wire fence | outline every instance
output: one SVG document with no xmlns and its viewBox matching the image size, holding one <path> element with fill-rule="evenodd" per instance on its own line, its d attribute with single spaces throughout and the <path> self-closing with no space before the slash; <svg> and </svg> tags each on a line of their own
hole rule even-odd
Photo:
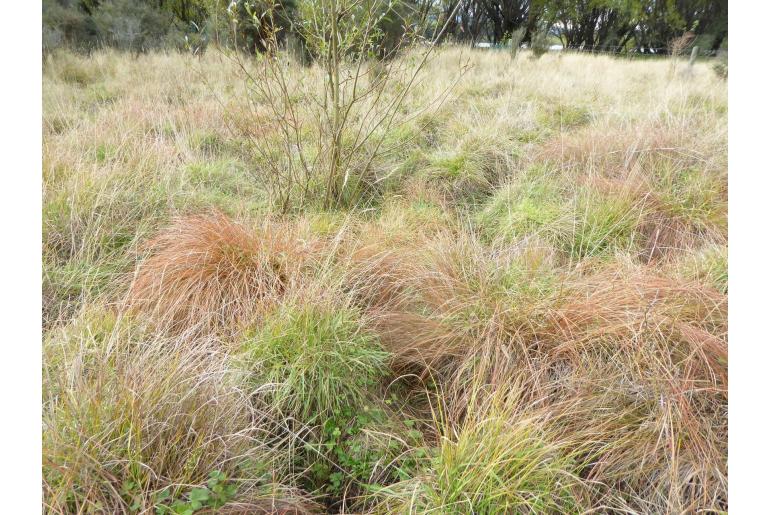
<svg viewBox="0 0 770 515">
<path fill-rule="evenodd" d="M 668 48 L 646 48 L 641 50 L 635 49 L 624 49 L 620 48 L 616 49 L 598 48 L 571 48 L 552 49 L 555 51 L 563 51 L 577 53 L 584 53 L 606 55 L 635 57 L 670 57 L 671 55 Z M 720 51 L 712 50 L 705 50 L 698 48 L 697 57 L 713 57 L 718 55 Z M 680 55 L 689 57 L 692 47 L 683 51 Z"/>
<path fill-rule="evenodd" d="M 608 55 L 613 57 L 636 58 L 652 58 L 671 57 L 670 50 L 668 47 L 645 47 L 640 49 L 616 46 L 582 47 L 564 47 L 560 45 L 551 45 L 548 52 L 554 52 L 577 53 L 599 55 Z M 475 48 L 503 51 L 511 51 L 510 45 L 498 44 L 491 44 L 475 43 Z M 715 57 L 728 54 L 726 50 L 706 50 L 699 48 L 697 53 L 697 57 Z M 680 56 L 688 58 L 693 47 L 693 45 L 681 52 Z M 528 47 L 522 45 L 521 49 L 527 49 Z"/>
</svg>

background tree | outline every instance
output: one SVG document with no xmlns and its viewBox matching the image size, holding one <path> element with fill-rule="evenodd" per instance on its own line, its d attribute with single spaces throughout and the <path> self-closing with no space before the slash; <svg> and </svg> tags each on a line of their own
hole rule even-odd
<svg viewBox="0 0 770 515">
<path fill-rule="evenodd" d="M 695 36 L 695 43 L 706 54 L 715 54 L 727 37 L 728 0 L 401 0 L 389 4 L 386 15 L 379 20 L 376 28 L 380 50 L 386 53 L 408 33 L 417 34 L 416 26 L 422 31 L 419 36 L 429 38 L 436 28 L 446 26 L 437 44 L 447 38 L 471 45 L 481 41 L 499 44 L 510 38 L 514 31 L 524 28 L 523 42 L 531 43 L 533 35 L 545 27 L 560 38 L 565 48 L 607 52 L 666 53 L 669 42 L 689 31 Z M 266 51 L 265 36 L 273 30 L 266 22 L 274 23 L 279 44 L 285 47 L 291 40 L 303 53 L 306 45 L 301 29 L 296 0 L 286 0 L 274 8 L 270 0 L 43 0 L 43 34 L 45 51 L 63 45 L 83 50 L 105 45 L 140 51 L 161 46 L 174 48 L 186 39 L 189 45 L 201 50 L 209 43 L 230 44 L 237 39 L 241 49 L 251 53 Z M 257 27 L 250 20 L 254 12 L 265 22 Z M 232 23 L 228 27 L 222 14 L 226 10 Z M 263 17 L 268 10 L 272 10 L 271 17 Z M 325 0 L 312 0 L 321 6 Z"/>
<path fill-rule="evenodd" d="M 548 6 L 556 22 L 554 27 L 566 48 L 580 48 L 610 50 L 623 47 L 633 33 L 633 28 L 636 18 L 634 8 L 635 0 L 578 0 L 574 1 L 560 0 L 551 1 Z"/>
<path fill-rule="evenodd" d="M 299 33 L 323 79 L 319 83 L 299 80 L 295 65 L 281 49 L 279 30 L 272 19 L 272 8 L 263 13 L 252 11 L 252 24 L 267 31 L 263 43 L 267 52 L 257 60 L 256 70 L 237 53 L 233 53 L 249 90 L 249 107 L 257 118 L 259 110 L 267 109 L 269 122 L 278 128 L 279 142 L 273 142 L 252 134 L 248 126 L 233 125 L 249 142 L 261 165 L 256 175 L 270 192 L 271 201 L 284 212 L 316 201 L 326 209 L 357 203 L 366 191 L 371 191 L 382 178 L 370 175 L 372 162 L 387 150 L 385 140 L 389 130 L 420 113 L 405 113 L 400 107 L 435 47 L 435 42 L 448 24 L 438 28 L 428 44 L 416 49 L 416 65 L 393 61 L 390 57 L 423 31 L 418 27 L 408 28 L 413 20 L 403 20 L 402 37 L 395 42 L 384 37 L 384 29 L 409 10 L 399 9 L 398 4 L 384 0 L 304 0 L 299 3 L 293 29 Z"/>
</svg>

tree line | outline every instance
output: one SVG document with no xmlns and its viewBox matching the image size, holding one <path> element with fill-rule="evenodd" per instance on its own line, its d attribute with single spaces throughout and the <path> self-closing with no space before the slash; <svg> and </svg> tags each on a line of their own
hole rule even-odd
<svg viewBox="0 0 770 515">
<path fill-rule="evenodd" d="M 442 39 L 471 44 L 486 42 L 494 45 L 529 44 L 538 39 L 562 44 L 565 48 L 620 53 L 667 53 L 671 51 L 671 42 L 683 36 L 706 52 L 726 48 L 728 11 L 727 0 L 395 0 L 388 4 L 379 27 L 383 42 L 400 40 L 405 31 L 427 38 L 439 27 L 447 26 Z M 43 49 L 49 50 L 62 46 L 85 50 L 107 46 L 136 51 L 178 47 L 199 51 L 211 44 L 235 44 L 248 51 L 264 51 L 264 31 L 278 26 L 285 42 L 296 40 L 299 32 L 295 30 L 305 5 L 328 0 L 43 0 Z"/>
<path fill-rule="evenodd" d="M 461 0 L 461 5 L 453 33 L 456 38 L 466 41 L 476 41 L 483 39 L 492 43 L 503 43 L 517 30 L 524 29 L 523 41 L 528 41 L 540 30 L 548 30 L 565 48 L 598 50 L 616 52 L 638 51 L 643 52 L 666 50 L 671 41 L 686 34 L 692 34 L 703 50 L 718 50 L 727 38 L 727 0 Z"/>
</svg>

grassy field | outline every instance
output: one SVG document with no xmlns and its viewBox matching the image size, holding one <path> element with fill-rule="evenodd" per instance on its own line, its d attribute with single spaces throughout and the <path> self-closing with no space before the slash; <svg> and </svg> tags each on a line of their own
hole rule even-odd
<svg viewBox="0 0 770 515">
<path fill-rule="evenodd" d="M 634 60 L 552 53 L 539 58 L 448 47 L 439 51 L 402 108 L 417 115 L 387 133 L 393 149 L 362 170 L 374 185 L 358 204 L 323 210 L 317 202 L 279 215 L 258 178 L 259 161 L 236 128 L 246 126 L 266 142 L 277 136 L 269 119 L 250 115 L 237 67 L 220 53 L 127 55 L 105 51 L 86 57 L 60 52 L 43 60 L 43 485 L 45 509 L 59 513 L 316 513 L 687 513 L 727 511 L 727 85 L 708 65 Z M 423 108 L 459 78 L 443 104 Z M 295 68 L 292 73 L 312 77 L 317 68 Z"/>
</svg>

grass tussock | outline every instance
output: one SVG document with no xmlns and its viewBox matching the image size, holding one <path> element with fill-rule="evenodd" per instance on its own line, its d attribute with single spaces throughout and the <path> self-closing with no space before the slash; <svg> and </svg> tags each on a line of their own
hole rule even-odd
<svg viewBox="0 0 770 515">
<path fill-rule="evenodd" d="M 527 513 L 577 513 L 579 504 L 576 495 L 581 484 L 575 474 L 573 461 L 561 442 L 550 441 L 547 427 L 535 415 L 530 418 L 517 413 L 512 402 L 497 396 L 475 392 L 479 395 L 469 407 L 469 412 L 461 422 L 451 421 L 439 413 L 437 423 L 440 433 L 437 447 L 416 478 L 395 486 L 394 490 L 406 493 L 391 509 L 396 512 L 423 513 L 437 512 L 448 513 L 493 513 L 504 512 Z"/>
<path fill-rule="evenodd" d="M 219 213 L 209 215 L 179 218 L 173 224 L 147 243 L 149 256 L 139 264 L 129 291 L 127 305 L 129 309 L 142 312 L 151 317 L 161 326 L 177 333 L 196 329 L 211 331 L 240 325 L 256 315 L 262 305 L 279 296 L 285 291 L 301 263 L 301 249 L 276 228 L 265 227 L 256 234 Z"/>
<path fill-rule="evenodd" d="M 112 51 L 48 56 L 43 69 L 43 508 L 54 513 L 625 513 L 727 512 L 728 327 L 726 85 L 705 63 L 696 63 L 688 77 L 670 76 L 667 62 L 566 54 L 511 61 L 507 54 L 448 47 L 439 49 L 401 108 L 415 117 L 381 129 L 390 150 L 371 162 L 351 161 L 350 180 L 360 182 L 363 200 L 324 210 L 314 203 L 282 214 L 271 206 L 261 158 L 230 128 L 243 126 L 269 145 L 277 136 L 269 105 L 249 105 L 231 63 L 210 51 L 195 58 L 173 53 L 128 56 Z M 308 89 L 324 70 L 289 62 L 289 78 Z M 432 112 L 423 108 L 457 80 L 447 99 Z M 296 119 L 309 131 L 314 122 L 300 101 Z M 472 63 L 474 72 L 461 75 L 458 63 Z"/>
<path fill-rule="evenodd" d="M 249 371 L 252 383 L 256 387 L 266 384 L 274 385 L 270 394 L 273 404 L 289 416 L 305 422 L 316 422 L 327 418 L 347 407 L 355 408 L 364 406 L 367 400 L 364 394 L 385 377 L 389 355 L 381 349 L 375 336 L 365 328 L 355 310 L 341 306 L 320 307 L 296 303 L 285 305 L 269 315 L 255 334 L 247 334 L 243 346 L 244 365 Z"/>
<path fill-rule="evenodd" d="M 214 341 L 167 340 L 151 336 L 140 338 L 124 322 L 108 315 L 92 316 L 81 321 L 79 328 L 55 333 L 44 342 L 44 360 L 60 374 L 44 374 L 43 447 L 44 504 L 50 511 L 67 513 L 91 510 L 113 512 L 171 509 L 172 504 L 185 505 L 214 478 L 225 488 L 218 504 L 258 508 L 273 499 L 291 504 L 295 493 L 274 481 L 285 467 L 279 454 L 269 447 L 271 421 L 269 411 L 258 410 L 231 377 L 226 358 Z"/>
</svg>

